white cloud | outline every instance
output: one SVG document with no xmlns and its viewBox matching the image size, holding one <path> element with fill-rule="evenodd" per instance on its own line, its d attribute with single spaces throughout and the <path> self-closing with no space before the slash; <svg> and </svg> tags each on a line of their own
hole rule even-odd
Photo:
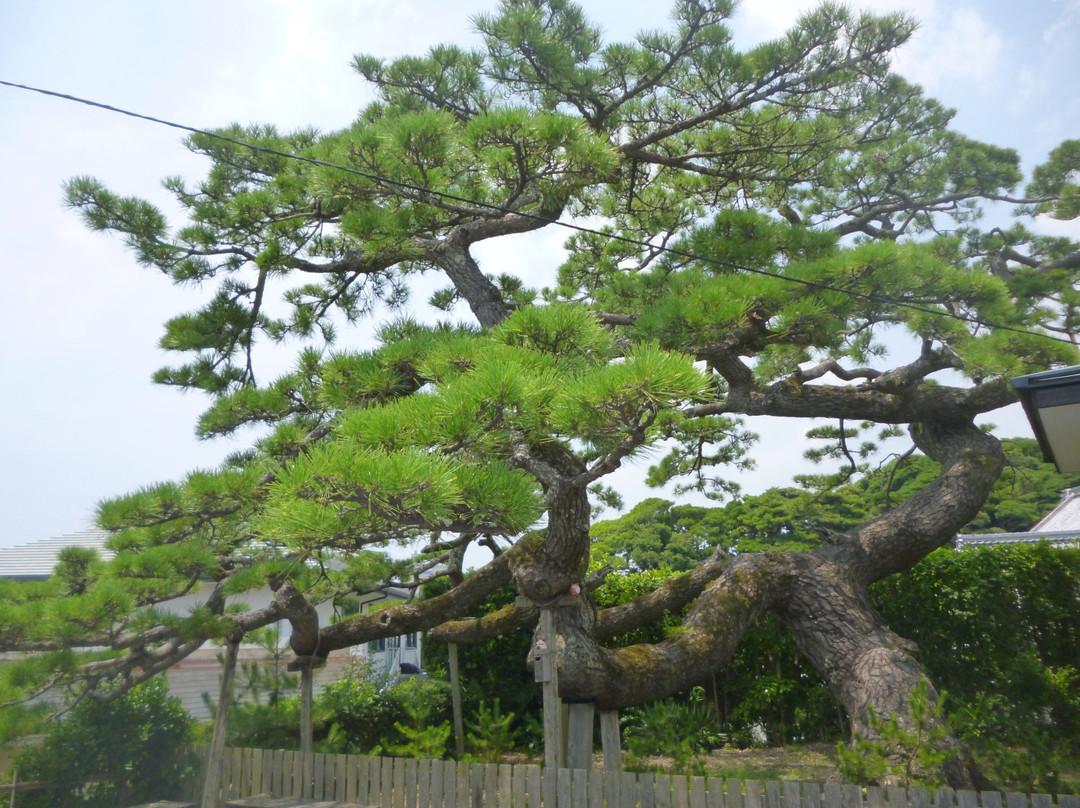
<svg viewBox="0 0 1080 808">
<path fill-rule="evenodd" d="M 1059 220 L 1045 215 L 1041 215 L 1035 218 L 1033 229 L 1040 234 L 1049 236 L 1067 238 L 1076 241 L 1080 241 L 1080 219 L 1066 220 Z"/>
<path fill-rule="evenodd" d="M 1062 42 L 1062 38 L 1066 38 L 1065 45 L 1071 48 L 1075 47 L 1075 40 L 1072 38 L 1076 32 L 1068 30 L 1080 24 L 1080 0 L 1054 0 L 1062 5 L 1062 11 L 1057 20 L 1043 31 L 1043 40 L 1048 44 L 1057 44 Z"/>
<path fill-rule="evenodd" d="M 896 69 L 910 79 L 926 88 L 932 93 L 951 83 L 970 82 L 989 90 L 1001 61 L 1004 44 L 1004 36 L 987 22 L 979 12 L 969 7 L 958 7 L 938 15 L 934 9 L 928 7 L 928 16 L 921 20 L 922 24 L 911 43 L 899 52 L 894 62 Z"/>
</svg>

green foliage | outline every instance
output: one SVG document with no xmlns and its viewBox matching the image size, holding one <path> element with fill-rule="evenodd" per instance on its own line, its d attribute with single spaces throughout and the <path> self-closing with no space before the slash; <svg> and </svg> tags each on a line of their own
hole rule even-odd
<svg viewBox="0 0 1080 808">
<path fill-rule="evenodd" d="M 640 502 L 625 514 L 613 519 L 595 523 L 592 527 L 593 556 L 616 559 L 635 571 L 654 570 L 664 567 L 679 571 L 687 571 L 711 554 L 718 535 L 707 521 L 708 509 L 692 506 L 676 506 L 665 500 L 650 498 Z"/>
<path fill-rule="evenodd" d="M 517 741 L 525 746 L 542 744 L 542 726 L 528 721 L 530 717 L 538 719 L 541 713 L 542 695 L 526 662 L 532 647 L 532 628 L 523 628 L 482 642 L 458 644 L 458 663 L 462 692 L 462 714 L 478 716 L 496 702 L 503 716 L 516 716 L 510 727 L 517 734 Z M 423 667 L 427 671 L 447 670 L 449 647 L 427 636 L 422 645 Z M 478 615 L 489 614 L 512 605 L 516 596 L 513 588 L 507 587 L 490 594 L 474 612 Z M 444 580 L 425 585 L 424 597 L 435 597 L 448 587 Z"/>
<path fill-rule="evenodd" d="M 1080 754 L 1075 740 L 1080 736 L 1080 683 L 1077 676 L 1076 648 L 1080 646 L 1080 550 L 1038 544 L 936 551 L 909 571 L 876 584 L 872 595 L 889 627 L 920 645 L 928 674 L 949 691 L 956 728 L 970 742 L 978 758 L 1005 783 L 1018 787 L 1031 782 L 1053 782 L 1053 767 Z M 1022 758 L 1035 763 L 1035 771 L 1017 765 Z M 1038 754 L 1051 748 L 1055 754 Z"/>
<path fill-rule="evenodd" d="M 800 655 L 790 634 L 771 614 L 750 628 L 731 662 L 715 675 L 712 684 L 718 714 L 736 746 L 746 747 L 762 741 L 771 746 L 840 739 L 847 731 L 846 722 L 823 677 Z"/>
<path fill-rule="evenodd" d="M 726 736 L 722 733 L 710 708 L 705 701 L 704 688 L 696 687 L 684 699 L 674 698 L 628 710 L 622 721 L 623 737 L 629 755 L 628 768 L 639 768 L 647 764 L 647 759 L 661 756 L 671 758 L 673 771 L 677 773 L 703 773 L 703 754 L 725 742 Z"/>
<path fill-rule="evenodd" d="M 394 696 L 401 702 L 408 720 L 395 722 L 394 727 L 402 740 L 398 744 L 384 739 L 383 746 L 391 755 L 421 759 L 441 759 L 446 756 L 448 742 L 452 732 L 449 720 L 435 721 L 446 714 L 449 689 L 445 683 L 414 677 L 396 686 Z"/>
<path fill-rule="evenodd" d="M 393 735 L 395 723 L 404 719 L 405 713 L 399 701 L 393 698 L 389 683 L 367 675 L 367 670 L 361 667 L 323 688 L 317 696 L 317 707 L 325 722 L 327 734 L 334 742 L 333 750 L 361 754 L 371 754 L 383 739 Z"/>
<path fill-rule="evenodd" d="M 328 751 L 362 754 L 376 754 L 381 750 L 405 756 L 442 758 L 446 753 L 446 744 L 451 732 L 448 720 L 448 689 L 446 683 L 423 677 L 413 677 L 393 684 L 378 677 L 369 676 L 362 666 L 336 682 L 328 684 L 317 696 L 315 708 L 317 719 L 316 733 L 323 739 L 321 745 Z"/>
<path fill-rule="evenodd" d="M 472 752 L 478 759 L 488 762 L 502 762 L 503 756 L 513 749 L 516 733 L 512 727 L 515 717 L 514 713 L 501 713 L 499 699 L 494 699 L 490 707 L 483 699 L 479 703 L 473 720 L 467 723 L 467 731 L 466 737 Z"/>
<path fill-rule="evenodd" d="M 112 702 L 83 699 L 61 720 L 50 727 L 40 748 L 27 750 L 19 755 L 15 763 L 23 780 L 43 780 L 50 783 L 49 789 L 19 797 L 19 804 L 31 808 L 55 806 L 91 806 L 107 808 L 123 803 L 142 802 L 175 796 L 190 763 L 181 757 L 181 747 L 188 739 L 192 721 L 176 698 L 167 695 L 167 684 L 164 678 L 157 678 L 135 688 Z"/>
<path fill-rule="evenodd" d="M 909 697 L 911 726 L 907 729 L 901 726 L 896 716 L 880 717 L 868 706 L 870 727 L 876 736 L 871 739 L 857 735 L 850 747 L 843 742 L 838 743 L 838 765 L 842 774 L 852 782 L 860 784 L 872 784 L 886 781 L 906 788 L 914 785 L 937 786 L 944 784 L 940 774 L 942 764 L 959 753 L 956 748 L 942 748 L 942 744 L 949 736 L 949 729 L 944 720 L 944 694 L 935 704 L 930 701 L 925 680 L 919 680 Z"/>
</svg>

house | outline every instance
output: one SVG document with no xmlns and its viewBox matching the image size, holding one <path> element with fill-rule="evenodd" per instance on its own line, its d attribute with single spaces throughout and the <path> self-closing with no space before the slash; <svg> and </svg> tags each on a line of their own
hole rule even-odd
<svg viewBox="0 0 1080 808">
<path fill-rule="evenodd" d="M 422 639 L 417 631 L 400 636 L 385 638 L 370 642 L 366 650 L 366 658 L 371 673 L 389 680 L 422 674 L 421 657 Z M 368 613 L 406 601 L 410 594 L 408 590 L 395 587 L 386 587 L 379 591 L 360 596 L 360 613 Z"/>
<path fill-rule="evenodd" d="M 63 548 L 74 546 L 97 550 L 104 560 L 114 555 L 104 547 L 108 532 L 97 530 L 88 530 L 0 549 L 0 577 L 25 580 L 43 580 L 51 575 Z M 331 654 L 325 665 L 315 672 L 314 686 L 318 689 L 340 678 L 371 654 L 372 667 L 378 672 L 395 676 L 420 672 L 420 640 L 416 633 L 371 643 L 369 648 L 356 647 Z M 197 720 L 210 720 L 211 714 L 203 694 L 209 694 L 212 702 L 216 700 L 220 674 L 219 648 L 204 646 L 168 670 L 166 674 L 171 692 Z M 405 600 L 407 590 L 388 588 L 360 598 L 360 610 L 371 610 Z M 241 645 L 238 660 L 241 666 L 252 663 L 264 666 L 278 664 L 266 649 L 253 643 Z M 177 614 L 185 614 L 202 601 L 206 593 L 195 592 L 157 606 Z M 253 610 L 268 606 L 274 596 L 269 589 L 247 592 L 229 602 L 243 602 Z M 328 625 L 339 616 L 332 603 L 325 602 L 316 606 L 321 625 Z M 277 623 L 279 647 L 287 644 L 290 628 L 288 620 Z M 0 663 L 17 655 L 0 653 Z"/>
<path fill-rule="evenodd" d="M 955 544 L 957 549 L 981 546 L 1013 544 L 1035 544 L 1041 541 L 1046 541 L 1055 546 L 1070 547 L 1080 546 L 1080 487 L 1063 490 L 1060 502 L 1051 512 L 1028 531 L 1015 533 L 961 534 L 956 537 Z"/>
</svg>

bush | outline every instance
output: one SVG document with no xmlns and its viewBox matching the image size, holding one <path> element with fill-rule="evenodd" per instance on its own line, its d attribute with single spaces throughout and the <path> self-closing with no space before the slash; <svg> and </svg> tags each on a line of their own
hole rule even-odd
<svg viewBox="0 0 1080 808">
<path fill-rule="evenodd" d="M 678 772 L 696 771 L 702 767 L 701 754 L 722 744 L 726 739 L 704 699 L 704 688 L 695 687 L 687 700 L 673 699 L 657 702 L 628 711 L 624 724 L 624 740 L 629 756 L 629 766 L 633 768 L 642 766 L 647 758 L 661 756 L 672 758 L 674 770 Z"/>
<path fill-rule="evenodd" d="M 81 806 L 107 808 L 128 802 L 143 802 L 176 796 L 192 761 L 179 760 L 180 749 L 188 739 L 192 721 L 178 699 L 168 695 L 167 683 L 163 677 L 157 677 L 110 702 L 82 699 L 64 718 L 49 729 L 40 748 L 27 750 L 18 756 L 15 763 L 22 780 L 43 780 L 51 784 L 47 789 L 19 797 L 22 808 L 53 808 L 57 806 Z"/>
<path fill-rule="evenodd" d="M 415 677 L 393 685 L 383 678 L 369 676 L 367 670 L 362 667 L 342 679 L 326 686 L 317 698 L 315 707 L 327 751 L 369 754 L 380 748 L 398 747 L 409 744 L 408 728 L 438 726 L 449 718 L 449 709 L 446 684 L 436 680 Z M 418 708 L 423 712 L 422 716 L 412 715 Z M 407 727 L 404 733 L 398 725 Z"/>
</svg>

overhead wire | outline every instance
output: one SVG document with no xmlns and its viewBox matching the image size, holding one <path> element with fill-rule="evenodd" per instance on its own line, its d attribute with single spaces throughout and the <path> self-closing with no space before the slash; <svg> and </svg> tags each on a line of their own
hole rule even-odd
<svg viewBox="0 0 1080 808">
<path fill-rule="evenodd" d="M 991 329 L 1046 339 L 1075 346 L 1073 340 L 1050 334 L 983 320 L 973 316 L 935 309 L 922 305 L 871 293 L 867 293 L 727 261 L 648 241 L 549 218 L 536 214 L 464 197 L 308 156 L 295 154 L 255 144 L 215 132 L 167 120 L 69 94 L 0 79 L 0 85 L 32 92 L 92 107 L 226 142 L 249 150 L 316 166 L 338 170 L 391 187 L 461 203 L 503 214 L 510 214 L 652 251 L 797 284 L 810 289 L 846 295 L 869 302 L 898 307 L 938 317 L 951 319 Z"/>
</svg>

